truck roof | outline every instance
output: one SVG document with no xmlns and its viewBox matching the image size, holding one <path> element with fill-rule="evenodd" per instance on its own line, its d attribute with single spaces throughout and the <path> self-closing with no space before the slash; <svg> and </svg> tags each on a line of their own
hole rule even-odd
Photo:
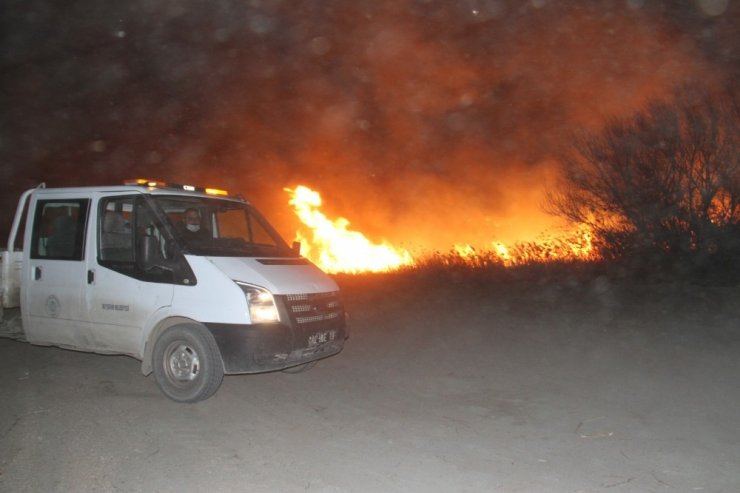
<svg viewBox="0 0 740 493">
<path fill-rule="evenodd" d="M 240 195 L 234 195 L 224 190 L 212 188 L 177 184 L 158 181 L 151 181 L 137 180 L 118 185 L 91 186 L 77 187 L 55 187 L 47 188 L 44 183 L 34 190 L 34 193 L 39 194 L 91 192 L 135 192 L 156 195 L 171 195 L 194 196 L 225 199 L 242 202 L 248 202 Z"/>
</svg>

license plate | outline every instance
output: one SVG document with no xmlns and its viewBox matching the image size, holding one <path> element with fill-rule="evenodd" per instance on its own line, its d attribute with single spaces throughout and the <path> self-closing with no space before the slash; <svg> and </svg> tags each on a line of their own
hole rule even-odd
<svg viewBox="0 0 740 493">
<path fill-rule="evenodd" d="M 336 337 L 336 330 L 327 330 L 329 331 L 324 331 L 313 334 L 308 337 L 308 347 L 311 348 L 329 342 L 334 341 Z"/>
</svg>

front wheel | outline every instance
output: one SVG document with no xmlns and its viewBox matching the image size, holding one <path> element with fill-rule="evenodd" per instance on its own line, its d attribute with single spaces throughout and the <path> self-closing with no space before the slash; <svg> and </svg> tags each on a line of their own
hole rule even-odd
<svg viewBox="0 0 740 493">
<path fill-rule="evenodd" d="M 195 324 L 184 324 L 170 327 L 161 334 L 155 344 L 153 352 L 153 371 L 156 382 L 163 393 L 172 400 L 185 403 L 205 400 L 214 394 L 223 380 L 223 365 L 218 347 L 211 333 L 205 327 Z"/>
</svg>

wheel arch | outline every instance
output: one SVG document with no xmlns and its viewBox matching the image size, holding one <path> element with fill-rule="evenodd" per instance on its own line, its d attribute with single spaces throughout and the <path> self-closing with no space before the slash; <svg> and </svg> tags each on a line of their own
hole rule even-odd
<svg viewBox="0 0 740 493">
<path fill-rule="evenodd" d="M 152 363 L 152 357 L 155 343 L 161 334 L 166 330 L 173 326 L 185 324 L 193 324 L 202 326 L 205 328 L 200 322 L 186 317 L 176 316 L 172 316 L 164 319 L 158 322 L 150 332 L 146 340 L 141 365 L 141 370 L 144 375 L 147 376 L 151 374 L 153 370 Z"/>
</svg>

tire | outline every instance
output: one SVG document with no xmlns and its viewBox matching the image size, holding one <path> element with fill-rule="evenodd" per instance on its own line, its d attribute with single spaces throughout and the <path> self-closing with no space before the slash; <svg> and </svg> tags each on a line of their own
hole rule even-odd
<svg viewBox="0 0 740 493">
<path fill-rule="evenodd" d="M 211 333 L 205 327 L 195 324 L 184 324 L 170 327 L 161 334 L 155 344 L 153 352 L 153 371 L 155 379 L 162 393 L 176 402 L 189 403 L 204 400 L 213 395 L 220 386 L 224 375 L 223 364 L 218 347 Z"/>
<path fill-rule="evenodd" d="M 282 372 L 290 374 L 295 374 L 310 370 L 318 363 L 318 360 L 314 360 L 309 362 L 295 366 L 283 369 Z"/>
</svg>

